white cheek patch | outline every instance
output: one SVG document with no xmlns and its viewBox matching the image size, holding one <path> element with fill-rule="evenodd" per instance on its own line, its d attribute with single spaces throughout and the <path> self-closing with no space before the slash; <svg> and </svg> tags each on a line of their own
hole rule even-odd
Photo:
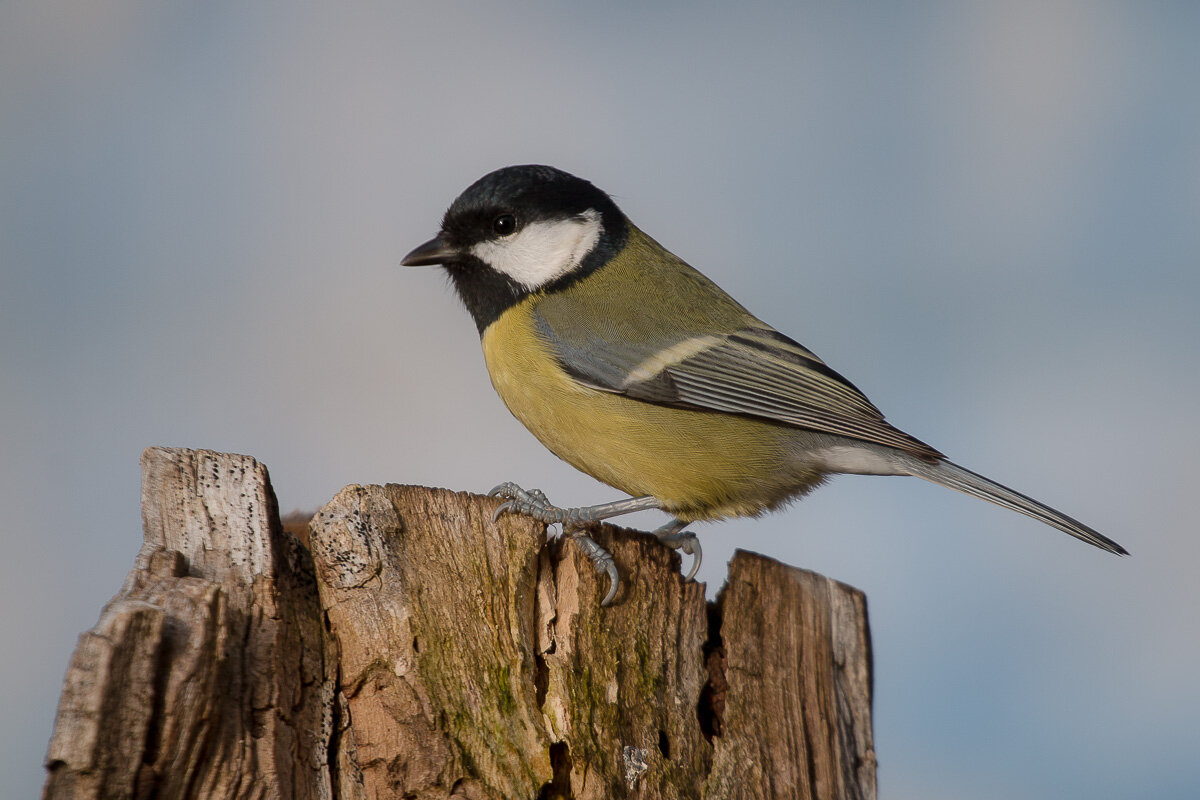
<svg viewBox="0 0 1200 800">
<path fill-rule="evenodd" d="M 527 289 L 536 289 L 571 271 L 592 251 L 598 241 L 602 229 L 600 213 L 591 208 L 576 217 L 563 220 L 532 222 L 511 236 L 486 240 L 473 246 L 470 252 L 499 272 L 508 276 Z"/>
</svg>

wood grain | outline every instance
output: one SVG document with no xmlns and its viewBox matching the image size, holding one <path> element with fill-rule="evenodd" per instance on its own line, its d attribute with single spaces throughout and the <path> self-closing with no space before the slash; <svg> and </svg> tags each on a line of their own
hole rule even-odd
<svg viewBox="0 0 1200 800">
<path fill-rule="evenodd" d="M 511 514 L 492 522 L 496 499 L 437 489 L 395 485 L 346 487 L 309 520 L 281 525 L 265 467 L 245 456 L 151 447 L 142 458 L 145 542 L 126 584 L 80 641 L 67 673 L 47 763 L 44 797 L 295 798 L 875 798 L 875 760 L 870 729 L 871 667 L 865 600 L 860 591 L 740 550 L 716 603 L 706 603 L 703 585 L 682 581 L 678 557 L 648 535 L 601 525 L 593 536 L 613 553 L 622 576 L 615 605 L 598 606 L 608 584 L 572 542 L 546 541 L 544 526 Z"/>
</svg>

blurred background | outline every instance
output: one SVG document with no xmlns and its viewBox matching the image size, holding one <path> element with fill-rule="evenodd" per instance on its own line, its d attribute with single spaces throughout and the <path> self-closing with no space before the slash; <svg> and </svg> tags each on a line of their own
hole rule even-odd
<svg viewBox="0 0 1200 800">
<path fill-rule="evenodd" d="M 513 163 L 548 162 L 596 182 L 646 231 L 855 382 L 895 423 L 966 465 L 1075 515 L 1126 545 L 1134 556 L 1119 560 L 1023 517 L 913 479 L 845 477 L 771 518 L 700 526 L 709 596 L 718 591 L 735 544 L 849 582 L 868 593 L 875 654 L 875 735 L 885 799 L 1200 797 L 1196 731 L 1200 661 L 1197 512 L 1200 312 L 1200 4 L 1024 1 L 986 4 L 599 3 L 461 2 L 350 4 L 0 3 L 0 639 L 0 768 L 7 797 L 35 795 L 61 681 L 76 639 L 120 586 L 140 545 L 139 452 L 153 444 L 249 453 L 269 466 L 282 510 L 316 510 L 346 483 L 407 482 L 481 491 L 512 479 L 572 506 L 615 499 L 613 491 L 559 463 L 509 416 L 486 380 L 474 326 L 437 269 L 402 270 L 398 259 L 435 232 L 447 203 L 484 172 Z"/>
</svg>

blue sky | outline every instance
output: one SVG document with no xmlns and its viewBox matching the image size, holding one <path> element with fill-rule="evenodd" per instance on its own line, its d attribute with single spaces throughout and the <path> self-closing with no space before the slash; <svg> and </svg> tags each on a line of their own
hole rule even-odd
<svg viewBox="0 0 1200 800">
<path fill-rule="evenodd" d="M 1091 2 L 848 4 L 511 4 L 170 5 L 49 3 L 0 5 L 0 391 L 1 611 L 0 771 L 15 797 L 34 794 L 68 653 L 121 583 L 140 544 L 138 453 L 148 444 L 200 447 L 251 454 L 269 465 L 282 508 L 316 509 L 347 483 L 406 482 L 481 490 L 510 478 L 572 505 L 613 499 L 613 492 L 558 462 L 511 419 L 488 385 L 473 325 L 436 270 L 401 270 L 398 258 L 431 235 L 452 197 L 484 172 L 511 163 L 553 163 L 605 188 L 641 227 L 854 381 L 897 424 L 965 464 L 1085 520 L 1134 552 L 1118 560 L 1022 517 L 914 480 L 845 477 L 771 518 L 698 527 L 707 555 L 701 576 L 715 592 L 735 545 L 825 573 L 867 591 L 876 653 L 875 728 L 884 798 L 1197 797 L 1195 718 L 1200 714 L 1196 510 L 1200 320 L 1200 5 Z"/>
</svg>

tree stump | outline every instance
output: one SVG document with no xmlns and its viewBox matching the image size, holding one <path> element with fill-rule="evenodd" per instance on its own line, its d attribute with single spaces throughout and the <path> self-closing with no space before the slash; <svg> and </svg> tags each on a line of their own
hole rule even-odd
<svg viewBox="0 0 1200 800">
<path fill-rule="evenodd" d="M 870 724 L 871 668 L 865 597 L 846 585 L 739 550 L 716 603 L 706 603 L 703 586 L 681 580 L 678 556 L 646 534 L 601 525 L 594 537 L 614 554 L 622 577 L 615 605 L 600 608 L 606 581 L 571 541 L 546 541 L 544 526 L 514 514 L 491 521 L 498 499 L 412 486 L 348 486 L 304 525 L 282 526 L 266 468 L 251 457 L 152 447 L 143 454 L 144 545 L 124 586 L 80 640 L 69 667 L 48 754 L 44 798 L 320 798 L 875 798 L 875 761 Z"/>
</svg>

